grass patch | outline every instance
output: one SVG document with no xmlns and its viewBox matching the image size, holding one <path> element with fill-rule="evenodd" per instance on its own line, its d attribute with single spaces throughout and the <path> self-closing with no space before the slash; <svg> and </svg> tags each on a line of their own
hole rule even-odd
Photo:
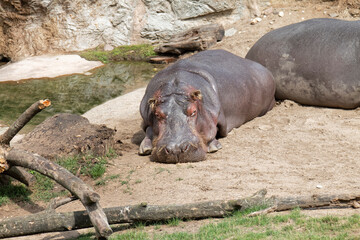
<svg viewBox="0 0 360 240">
<path fill-rule="evenodd" d="M 98 47 L 94 49 L 84 51 L 79 54 L 82 57 L 88 60 L 93 60 L 91 61 L 98 60 L 104 62 L 102 63 L 107 63 L 113 61 L 144 61 L 148 60 L 148 58 L 152 56 L 156 56 L 153 46 L 148 44 L 140 44 L 138 45 L 130 45 L 120 46 L 115 48 L 111 51 L 104 51 L 102 46 Z"/>
<path fill-rule="evenodd" d="M 68 193 L 65 189 L 59 192 L 56 192 L 52 191 L 55 185 L 55 181 L 35 171 L 31 170 L 30 169 L 30 173 L 34 175 L 36 179 L 36 182 L 32 189 L 33 189 L 33 194 L 31 195 L 31 199 L 35 201 L 43 201 L 47 202 L 56 197 L 61 196 L 62 196 Z"/>
<path fill-rule="evenodd" d="M 113 174 L 115 175 L 106 176 L 106 177 L 99 180 L 95 182 L 95 185 L 99 186 L 106 185 L 107 182 L 118 178 L 121 176 L 118 174 Z"/>
<path fill-rule="evenodd" d="M 102 177 L 106 170 L 106 166 L 109 160 L 114 158 L 118 155 L 111 148 L 105 156 L 93 156 L 92 154 L 80 155 L 69 157 L 61 158 L 57 159 L 57 163 L 68 170 L 74 175 L 78 175 L 80 174 L 84 176 L 88 176 L 94 179 L 98 179 L 98 178 Z"/>
<path fill-rule="evenodd" d="M 68 191 L 62 188 L 60 191 L 54 191 L 55 181 L 35 171 L 31 170 L 29 172 L 35 176 L 36 180 L 35 185 L 31 188 L 31 192 L 25 185 L 15 182 L 0 187 L 0 206 L 6 204 L 11 200 L 18 201 L 43 201 L 47 202 L 56 197 L 67 195 Z M 117 156 L 114 150 L 110 149 L 104 157 L 95 157 L 89 154 L 87 155 L 82 155 L 71 157 L 61 158 L 56 161 L 58 164 L 70 171 L 73 175 L 79 175 L 88 176 L 94 179 L 102 177 L 106 170 L 107 161 Z M 105 182 L 119 177 L 119 175 L 111 175 L 95 183 L 97 185 L 105 184 Z"/>
<path fill-rule="evenodd" d="M 314 218 L 301 214 L 300 209 L 295 209 L 288 214 L 282 215 L 268 215 L 252 217 L 245 217 L 250 211 L 241 212 L 237 212 L 232 216 L 228 217 L 221 221 L 216 223 L 211 223 L 199 228 L 196 233 L 188 233 L 183 231 L 169 234 L 165 233 L 161 233 L 161 226 L 157 225 L 152 226 L 158 232 L 148 231 L 146 232 L 143 225 L 139 225 L 139 228 L 134 229 L 122 234 L 114 234 L 110 239 L 114 240 L 125 239 L 136 239 L 140 240 L 155 239 L 163 240 L 167 239 L 178 240 L 228 239 L 308 239 L 312 240 L 323 239 L 359 239 L 360 215 L 356 214 L 348 217 L 343 217 L 329 216 Z M 180 220 L 173 219 L 166 223 L 172 226 L 178 226 Z M 259 209 L 253 209 L 254 212 Z"/>
<path fill-rule="evenodd" d="M 10 200 L 15 201 L 28 201 L 30 200 L 29 195 L 30 197 L 31 191 L 23 184 L 19 184 L 21 183 L 14 185 L 16 184 L 9 183 L 11 184 L 0 186 L 0 206 L 4 205 L 10 202 Z"/>
</svg>

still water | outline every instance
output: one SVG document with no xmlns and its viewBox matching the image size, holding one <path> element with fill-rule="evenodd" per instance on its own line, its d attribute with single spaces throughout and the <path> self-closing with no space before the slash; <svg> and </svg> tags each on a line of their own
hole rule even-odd
<svg viewBox="0 0 360 240">
<path fill-rule="evenodd" d="M 25 133 L 30 130 L 48 117 L 58 113 L 67 113 L 82 114 L 94 107 L 106 101 L 146 85 L 153 76 L 165 66 L 161 65 L 154 65 L 149 63 L 139 62 L 123 62 L 119 63 L 110 63 L 103 67 L 90 71 L 94 74 L 88 76 L 84 75 L 72 75 L 49 79 L 37 79 L 24 81 L 0 83 L 0 124 L 9 125 L 32 104 L 41 99 L 50 99 L 52 103 L 50 107 L 37 114 L 24 129 Z"/>
</svg>

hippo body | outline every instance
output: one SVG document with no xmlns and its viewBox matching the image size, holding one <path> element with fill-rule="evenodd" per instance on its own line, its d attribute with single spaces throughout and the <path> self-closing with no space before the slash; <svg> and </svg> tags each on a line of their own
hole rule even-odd
<svg viewBox="0 0 360 240">
<path fill-rule="evenodd" d="M 360 21 L 348 21 L 332 19 L 312 19 L 302 22 L 293 24 L 272 31 L 266 34 L 256 42 L 246 55 L 246 58 L 257 62 L 269 69 L 272 73 L 276 82 L 276 99 L 288 99 L 293 100 L 301 104 L 319 106 L 352 109 L 360 106 Z"/>
<path fill-rule="evenodd" d="M 223 50 L 207 50 L 177 62 L 158 73 L 149 83 L 140 105 L 140 112 L 143 119 L 143 127 L 146 135 L 140 146 L 139 155 L 151 154 L 151 161 L 170 163 L 183 162 L 191 162 L 204 160 L 207 152 L 214 152 L 222 147 L 215 137 L 225 137 L 231 130 L 256 117 L 264 114 L 272 108 L 275 102 L 274 96 L 275 88 L 275 83 L 271 74 L 268 70 L 259 64 L 242 58 Z"/>
</svg>

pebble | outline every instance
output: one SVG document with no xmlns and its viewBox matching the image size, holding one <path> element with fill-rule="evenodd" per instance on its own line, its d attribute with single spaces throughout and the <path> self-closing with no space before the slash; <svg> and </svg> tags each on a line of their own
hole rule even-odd
<svg viewBox="0 0 360 240">
<path fill-rule="evenodd" d="M 104 51 L 111 51 L 115 48 L 114 47 L 108 44 L 107 43 L 104 47 Z"/>
<path fill-rule="evenodd" d="M 281 17 L 283 17 L 284 16 L 284 12 L 282 11 L 280 11 L 278 15 Z"/>
<path fill-rule="evenodd" d="M 274 10 L 271 6 L 270 8 L 265 9 L 263 12 L 264 15 L 269 15 L 274 12 Z"/>
<path fill-rule="evenodd" d="M 225 31 L 225 35 L 226 37 L 230 37 L 234 35 L 237 31 L 235 28 L 231 28 Z"/>
<path fill-rule="evenodd" d="M 263 20 L 259 17 L 257 17 L 253 19 L 250 23 L 252 25 L 258 24 L 257 23 L 262 21 Z"/>
<path fill-rule="evenodd" d="M 317 185 L 316 188 L 321 189 L 324 187 L 321 185 Z"/>
<path fill-rule="evenodd" d="M 332 18 L 333 18 L 340 16 L 336 13 L 331 13 L 328 15 Z"/>
</svg>

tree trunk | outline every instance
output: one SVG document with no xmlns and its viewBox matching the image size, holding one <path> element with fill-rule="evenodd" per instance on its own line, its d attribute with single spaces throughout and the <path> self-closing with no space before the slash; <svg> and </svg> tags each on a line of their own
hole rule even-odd
<svg viewBox="0 0 360 240">
<path fill-rule="evenodd" d="M 45 175 L 53 179 L 68 190 L 78 198 L 80 199 L 87 211 L 89 221 L 95 228 L 96 234 L 99 239 L 105 239 L 113 233 L 109 225 L 105 214 L 99 203 L 100 196 L 81 180 L 73 175 L 64 168 L 36 154 L 32 154 L 22 150 L 12 149 L 9 146 L 12 139 L 33 117 L 43 109 L 47 107 L 52 103 L 48 100 L 41 100 L 31 105 L 9 128 L 5 133 L 0 136 L 0 173 L 5 172 L 5 174 L 11 176 L 24 183 L 30 185 L 33 180 L 32 176 L 20 167 L 32 169 Z M 38 231 L 38 225 L 33 225 L 31 220 L 24 223 L 20 221 L 1 232 L 0 236 L 14 230 L 19 232 L 19 234 L 28 234 L 29 231 Z M 68 230 L 70 226 L 71 220 L 67 219 L 63 224 Z M 46 218 L 41 219 L 42 224 L 48 224 L 52 221 Z M 50 208 L 63 203 L 65 202 L 55 203 Z"/>
<path fill-rule="evenodd" d="M 7 161 L 12 165 L 20 166 L 34 170 L 35 170 L 53 179 L 80 199 L 84 206 L 88 212 L 90 219 L 99 235 L 103 237 L 107 237 L 111 235 L 112 231 L 107 221 L 106 216 L 101 207 L 99 203 L 100 196 L 88 186 L 81 180 L 73 175 L 69 171 L 55 163 L 48 160 L 38 155 L 29 153 L 25 151 L 15 149 L 11 149 L 6 156 Z"/>
<path fill-rule="evenodd" d="M 261 214 L 273 211 L 279 211 L 290 210 L 296 207 L 299 207 L 304 209 L 308 208 L 329 207 L 354 207 L 360 199 L 360 195 L 324 195 L 300 197 L 277 198 L 273 197 L 269 198 L 265 198 L 266 190 L 262 190 L 251 197 L 233 200 L 221 201 L 211 201 L 207 202 L 178 205 L 156 206 L 149 206 L 145 203 L 133 206 L 119 207 L 108 208 L 104 209 L 110 224 L 142 222 L 154 222 L 163 221 L 175 218 L 184 219 L 196 219 L 225 217 L 237 210 L 243 210 L 252 207 L 266 204 L 270 206 L 271 211 L 259 211 Z M 32 234 L 44 232 L 61 231 L 90 227 L 91 223 L 88 216 L 85 211 L 81 211 L 64 213 L 47 212 L 43 212 L 23 217 L 18 217 L 4 220 L 0 222 L 0 237 L 8 237 Z M 252 214 L 254 216 L 260 214 Z"/>
<path fill-rule="evenodd" d="M 182 33 L 175 35 L 171 37 L 171 41 L 168 43 L 161 44 L 153 50 L 157 53 L 162 54 L 167 54 L 180 55 L 186 52 L 193 51 L 202 51 L 207 49 L 218 41 L 221 41 L 224 35 L 224 29 L 222 25 L 216 24 L 210 24 L 192 28 Z"/>
<path fill-rule="evenodd" d="M 19 118 L 7 129 L 7 131 L 0 136 L 0 144 L 10 145 L 9 144 L 10 142 L 13 138 L 30 120 L 38 113 L 43 109 L 47 107 L 51 104 L 50 100 L 46 99 L 44 100 L 40 100 L 31 105 L 25 112 L 21 114 Z"/>
</svg>

